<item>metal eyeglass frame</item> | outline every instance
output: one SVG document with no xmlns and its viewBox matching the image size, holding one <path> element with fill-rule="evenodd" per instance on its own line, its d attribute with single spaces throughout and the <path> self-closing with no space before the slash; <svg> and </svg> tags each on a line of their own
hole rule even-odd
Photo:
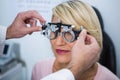
<svg viewBox="0 0 120 80">
<path fill-rule="evenodd" d="M 56 38 L 58 35 L 58 34 L 62 36 L 63 37 L 65 41 L 70 42 L 72 42 L 76 40 L 83 28 L 83 26 L 80 26 L 80 30 L 74 30 L 74 28 L 75 26 L 67 24 L 63 24 L 59 22 L 57 23 L 48 23 L 43 25 L 42 28 L 42 34 L 46 36 L 47 36 L 47 38 L 51 40 Z M 67 38 L 66 40 L 65 33 L 68 32 L 72 35 L 72 39 L 68 40 Z M 54 36 L 52 37 L 50 36 L 50 32 L 51 30 L 54 34 Z M 62 28 L 62 32 L 61 30 Z"/>
</svg>

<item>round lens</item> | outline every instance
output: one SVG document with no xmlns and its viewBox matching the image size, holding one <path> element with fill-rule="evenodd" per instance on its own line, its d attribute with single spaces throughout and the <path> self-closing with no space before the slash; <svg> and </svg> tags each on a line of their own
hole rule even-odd
<svg viewBox="0 0 120 80">
<path fill-rule="evenodd" d="M 56 33 L 52 31 L 51 31 L 50 35 L 50 39 L 54 39 L 56 37 Z"/>
<path fill-rule="evenodd" d="M 72 42 L 74 39 L 74 35 L 70 32 L 64 32 L 64 37 L 68 42 Z"/>
<path fill-rule="evenodd" d="M 48 38 L 50 39 L 54 39 L 56 35 L 56 33 L 50 30 L 48 30 Z"/>
</svg>

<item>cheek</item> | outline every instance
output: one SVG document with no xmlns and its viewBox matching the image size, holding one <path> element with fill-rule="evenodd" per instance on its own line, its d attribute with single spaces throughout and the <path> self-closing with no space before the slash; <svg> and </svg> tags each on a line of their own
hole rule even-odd
<svg viewBox="0 0 120 80">
<path fill-rule="evenodd" d="M 74 44 L 77 42 L 75 41 L 71 43 L 67 43 L 65 46 L 69 49 L 72 50 L 72 47 L 74 47 Z M 55 49 L 53 48 L 56 48 L 55 42 L 56 42 L 55 38 L 54 40 L 50 40 L 51 45 L 53 50 Z"/>
<path fill-rule="evenodd" d="M 55 41 L 54 40 L 50 40 L 51 45 L 54 45 L 55 43 Z"/>
<path fill-rule="evenodd" d="M 72 48 L 76 42 L 76 41 L 73 42 L 68 44 L 71 48 L 72 50 Z"/>
<path fill-rule="evenodd" d="M 50 42 L 53 50 L 55 47 L 55 41 L 54 40 L 50 40 Z"/>
</svg>

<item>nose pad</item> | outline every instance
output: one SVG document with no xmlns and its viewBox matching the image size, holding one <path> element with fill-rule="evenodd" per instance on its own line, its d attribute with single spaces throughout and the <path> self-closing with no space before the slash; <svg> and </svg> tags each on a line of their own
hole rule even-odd
<svg viewBox="0 0 120 80">
<path fill-rule="evenodd" d="M 61 36 L 62 38 L 62 33 L 60 32 L 59 31 L 58 36 Z"/>
</svg>

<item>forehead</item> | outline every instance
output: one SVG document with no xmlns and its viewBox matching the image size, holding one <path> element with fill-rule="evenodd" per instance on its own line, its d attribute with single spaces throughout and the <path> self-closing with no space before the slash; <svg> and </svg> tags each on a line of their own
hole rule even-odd
<svg viewBox="0 0 120 80">
<path fill-rule="evenodd" d="M 60 18 L 53 16 L 52 19 L 53 24 L 54 23 L 58 23 L 60 19 Z M 60 20 L 60 22 L 61 22 L 61 21 Z"/>
</svg>

